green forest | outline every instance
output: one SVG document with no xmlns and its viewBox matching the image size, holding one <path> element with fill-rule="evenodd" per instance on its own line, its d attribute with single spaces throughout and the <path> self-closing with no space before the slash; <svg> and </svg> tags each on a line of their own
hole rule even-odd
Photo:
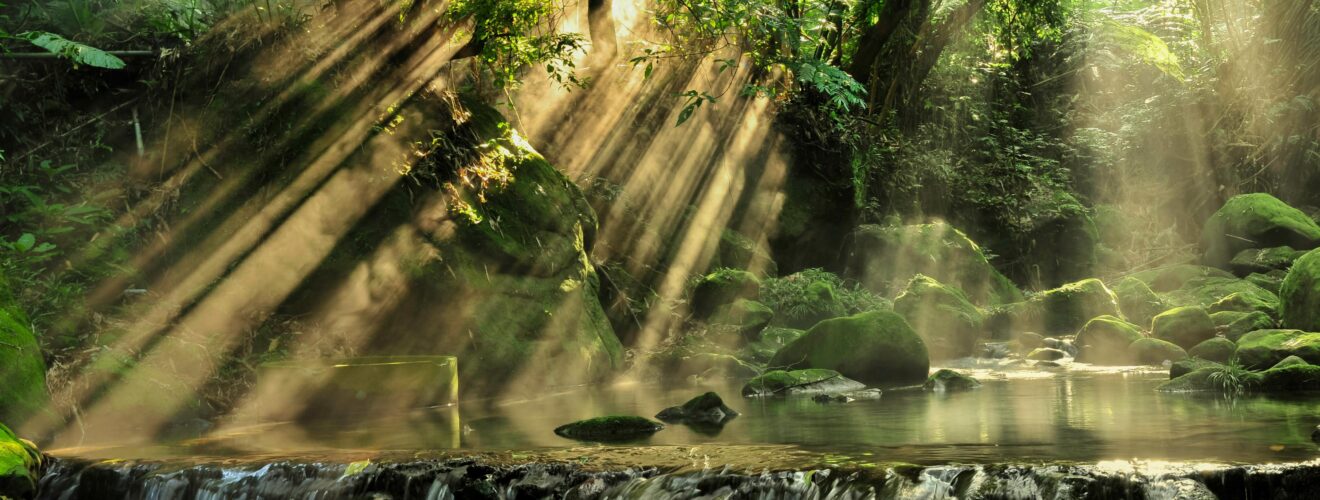
<svg viewBox="0 0 1320 500">
<path fill-rule="evenodd" d="M 0 0 L 0 498 L 1315 498 L 1320 485 L 1320 2 L 1312 0 Z"/>
</svg>

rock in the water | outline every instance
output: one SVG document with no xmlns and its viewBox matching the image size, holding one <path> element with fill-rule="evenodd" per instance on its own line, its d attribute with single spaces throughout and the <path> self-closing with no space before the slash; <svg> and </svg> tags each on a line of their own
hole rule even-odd
<svg viewBox="0 0 1320 500">
<path fill-rule="evenodd" d="M 1235 342 L 1242 336 L 1253 331 L 1276 328 L 1276 323 L 1273 318 L 1259 311 L 1248 312 L 1230 311 L 1222 311 L 1211 314 L 1212 320 L 1220 331 L 1224 334 L 1225 338 Z"/>
<path fill-rule="evenodd" d="M 878 293 L 888 296 L 899 293 L 899 288 L 915 275 L 922 274 L 961 289 L 972 303 L 983 306 L 1017 302 L 1022 300 L 1021 291 L 990 264 L 980 247 L 959 230 L 945 223 L 938 222 L 929 224 L 901 226 L 862 225 L 853 234 L 847 274 Z"/>
<path fill-rule="evenodd" d="M 929 369 L 929 357 L 925 344 L 900 315 L 886 311 L 875 311 L 842 318 L 831 319 L 820 322 L 801 337 L 786 346 L 770 361 L 769 366 L 776 368 L 820 368 L 838 371 L 842 375 L 868 384 L 885 385 L 917 384 L 924 380 Z"/>
<path fill-rule="evenodd" d="M 1068 353 L 1058 349 L 1050 348 L 1038 348 L 1031 351 L 1025 358 L 1029 360 L 1046 361 L 1053 361 L 1068 357 Z"/>
<path fill-rule="evenodd" d="M 1223 364 L 1199 358 L 1186 358 L 1173 363 L 1170 368 L 1170 379 L 1174 379 L 1202 368 L 1210 368 L 1222 366 Z"/>
<path fill-rule="evenodd" d="M 1027 301 L 998 308 L 988 323 L 994 331 L 1041 331 L 1048 335 L 1074 334 L 1091 319 L 1098 316 L 1107 315 L 1121 318 L 1117 297 L 1099 279 L 1087 279 L 1034 295 Z"/>
<path fill-rule="evenodd" d="M 1016 335 L 1016 339 L 1022 349 L 1028 351 L 1036 348 L 1042 346 L 1045 339 L 1045 337 L 1035 332 L 1021 332 Z"/>
<path fill-rule="evenodd" d="M 1312 364 L 1320 364 L 1320 333 L 1309 333 L 1296 330 L 1275 329 L 1255 331 L 1242 336 L 1238 341 L 1234 359 L 1246 368 L 1258 370 L 1270 368 L 1289 356 L 1296 356 Z"/>
<path fill-rule="evenodd" d="M 1152 322 L 1152 337 L 1171 342 L 1185 349 L 1193 347 L 1199 343 L 1214 337 L 1216 332 L 1215 326 L 1208 313 L 1204 308 L 1193 306 L 1175 308 L 1157 315 Z"/>
<path fill-rule="evenodd" d="M 18 438 L 9 428 L 0 423 L 0 497 L 17 499 L 34 497 L 36 491 L 38 478 L 37 474 L 43 457 L 31 442 Z"/>
<path fill-rule="evenodd" d="M 1143 338 L 1132 343 L 1129 347 L 1133 360 L 1138 363 L 1149 365 L 1162 365 L 1166 362 L 1175 362 L 1187 358 L 1187 353 L 1180 347 L 1169 342 L 1153 338 Z"/>
<path fill-rule="evenodd" d="M 1296 250 L 1287 246 L 1282 247 L 1245 249 L 1237 253 L 1232 259 L 1229 265 L 1231 270 L 1239 276 L 1246 276 L 1253 273 L 1265 273 L 1275 270 L 1286 270 L 1290 268 L 1295 260 L 1307 252 Z"/>
<path fill-rule="evenodd" d="M 775 354 L 785 346 L 803 335 L 805 331 L 796 329 L 772 326 L 761 331 L 758 339 L 747 344 L 741 352 L 743 357 L 761 364 L 768 362 Z"/>
<path fill-rule="evenodd" d="M 835 393 L 827 393 L 817 394 L 812 397 L 813 401 L 824 404 L 848 403 L 861 400 L 877 400 L 881 398 L 883 393 L 880 389 L 872 388 L 859 390 Z"/>
<path fill-rule="evenodd" d="M 1260 380 L 1257 389 L 1262 392 L 1282 393 L 1297 392 L 1307 392 L 1320 391 L 1320 366 L 1309 364 L 1305 365 L 1295 365 L 1278 368 L 1272 368 L 1260 373 Z"/>
<path fill-rule="evenodd" d="M 553 431 L 559 436 L 571 439 L 589 441 L 628 441 L 635 440 L 650 436 L 665 427 L 661 424 L 639 416 L 605 416 L 575 422 L 558 427 Z"/>
<path fill-rule="evenodd" d="M 1079 346 L 1078 361 L 1100 365 L 1122 365 L 1131 362 L 1127 346 L 1144 337 L 1137 326 L 1112 316 L 1099 316 L 1087 322 L 1077 336 L 1074 343 Z"/>
<path fill-rule="evenodd" d="M 1203 228 L 1200 243 L 1205 264 L 1217 267 L 1226 267 L 1232 257 L 1244 249 L 1289 246 L 1298 249 L 1312 249 L 1320 244 L 1320 226 L 1306 214 L 1266 193 L 1252 193 L 1232 197 L 1207 221 Z"/>
<path fill-rule="evenodd" d="M 866 389 L 864 384 L 848 378 L 833 370 L 821 369 L 804 369 L 791 371 L 775 370 L 756 377 L 746 383 L 743 387 L 741 393 L 745 397 L 784 396 L 829 393 L 841 393 Z"/>
<path fill-rule="evenodd" d="M 1290 355 L 1277 363 L 1270 368 L 1283 368 L 1291 366 L 1304 365 L 1311 364 L 1304 360 L 1296 356 L 1292 356 Z"/>
<path fill-rule="evenodd" d="M 9 420 L 25 419 L 40 408 L 46 401 L 45 365 L 41 350 L 30 327 L 31 323 L 12 296 L 3 272 L 0 270 L 0 419 Z"/>
<path fill-rule="evenodd" d="M 1045 347 L 1062 351 L 1073 357 L 1077 356 L 1079 350 L 1074 340 L 1055 338 L 1057 337 L 1047 337 L 1042 340 L 1042 346 Z"/>
<path fill-rule="evenodd" d="M 739 335 L 746 340 L 757 339 L 760 334 L 772 321 L 774 314 L 772 310 L 760 302 L 744 299 L 736 299 L 733 303 L 721 306 L 710 316 L 709 323 L 734 326 L 738 328 Z"/>
<path fill-rule="evenodd" d="M 894 311 L 904 317 L 925 343 L 932 359 L 949 359 L 972 355 L 985 336 L 982 312 L 971 303 L 961 290 L 941 283 L 924 275 L 918 274 L 909 281 L 903 293 L 894 300 Z"/>
<path fill-rule="evenodd" d="M 1149 326 L 1152 318 L 1161 312 L 1168 309 L 1168 305 L 1145 283 L 1133 277 L 1125 277 L 1113 290 L 1119 301 L 1120 308 L 1125 316 L 1136 325 Z"/>
<path fill-rule="evenodd" d="M 941 369 L 930 375 L 923 385 L 923 389 L 927 391 L 940 392 L 955 392 L 976 389 L 980 387 L 981 383 L 973 378 L 958 372 L 947 369 Z"/>
<path fill-rule="evenodd" d="M 720 307 L 732 303 L 739 298 L 756 300 L 759 296 L 760 280 L 753 274 L 746 271 L 734 269 L 720 269 L 699 279 L 692 291 L 691 300 L 691 309 L 694 315 L 699 318 L 707 318 Z"/>
<path fill-rule="evenodd" d="M 657 419 L 669 423 L 683 423 L 695 425 L 721 425 L 740 414 L 727 406 L 716 392 L 708 392 L 690 400 L 683 405 L 666 408 L 656 415 Z"/>
<path fill-rule="evenodd" d="M 1195 346 L 1186 353 L 1190 356 L 1220 363 L 1227 363 L 1232 357 L 1236 349 L 1236 344 L 1232 341 L 1223 337 L 1216 337 L 1200 343 Z"/>
<path fill-rule="evenodd" d="M 1234 278 L 1200 278 L 1188 281 L 1184 286 L 1165 295 L 1165 300 L 1172 306 L 1199 306 L 1207 308 L 1212 312 L 1228 310 L 1249 311 L 1258 310 L 1274 316 L 1278 308 L 1279 300 L 1277 295 L 1246 280 Z"/>
<path fill-rule="evenodd" d="M 1320 249 L 1309 252 L 1297 260 L 1289 271 L 1280 288 L 1280 316 L 1282 327 L 1300 329 L 1310 331 L 1320 331 Z"/>
</svg>

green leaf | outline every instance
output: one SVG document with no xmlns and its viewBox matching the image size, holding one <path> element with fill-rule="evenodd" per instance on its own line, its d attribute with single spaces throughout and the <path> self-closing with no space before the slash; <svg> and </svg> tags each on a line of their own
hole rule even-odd
<svg viewBox="0 0 1320 500">
<path fill-rule="evenodd" d="M 36 237 L 31 233 L 23 233 L 14 244 L 14 249 L 20 252 L 25 252 L 33 248 L 36 243 Z"/>
<path fill-rule="evenodd" d="M 93 47 L 66 39 L 59 35 L 47 32 L 35 31 L 23 33 L 19 37 L 27 40 L 37 46 L 72 61 L 76 64 L 109 69 L 122 69 L 125 65 L 124 61 L 109 53 Z"/>
</svg>

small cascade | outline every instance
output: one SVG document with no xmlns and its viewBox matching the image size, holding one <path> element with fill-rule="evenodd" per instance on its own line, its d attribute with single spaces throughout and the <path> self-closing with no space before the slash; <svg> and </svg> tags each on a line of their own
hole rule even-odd
<svg viewBox="0 0 1320 500">
<path fill-rule="evenodd" d="M 653 468 L 594 471 L 569 463 L 536 463 L 516 465 L 490 465 L 470 458 L 386 463 L 357 462 L 353 464 L 285 461 L 248 465 L 54 461 L 41 481 L 39 499 L 127 498 L 157 500 L 208 499 L 428 499 L 485 498 L 496 499 L 555 498 L 589 499 L 624 498 L 668 499 L 717 498 L 942 500 L 947 499 L 1096 499 L 1175 500 L 1294 498 L 1320 498 L 1320 460 L 1303 463 L 1243 466 L 1109 461 L 1090 465 L 954 465 L 923 467 L 908 465 L 853 471 L 834 469 L 778 472 L 742 473 L 729 469 L 669 473 Z"/>
</svg>

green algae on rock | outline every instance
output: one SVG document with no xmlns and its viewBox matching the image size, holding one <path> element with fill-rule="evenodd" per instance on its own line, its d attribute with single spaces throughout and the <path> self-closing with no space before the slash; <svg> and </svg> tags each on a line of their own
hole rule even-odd
<svg viewBox="0 0 1320 500">
<path fill-rule="evenodd" d="M 1225 363 L 1229 362 L 1237 348 L 1236 344 L 1233 341 L 1223 337 L 1215 337 L 1198 344 L 1191 349 L 1187 351 L 1187 355 L 1202 359 L 1221 363 Z"/>
<path fill-rule="evenodd" d="M 42 455 L 31 442 L 17 437 L 5 424 L 0 424 L 0 497 L 9 498 L 30 498 L 37 492 L 38 473 L 42 460 Z"/>
<path fill-rule="evenodd" d="M 1273 366 L 1289 356 L 1296 356 L 1312 364 L 1320 364 L 1320 333 L 1310 333 L 1297 330 L 1276 329 L 1256 331 L 1246 334 L 1238 340 L 1234 360 L 1249 369 L 1265 369 Z"/>
<path fill-rule="evenodd" d="M 886 311 L 878 311 L 822 321 L 777 353 L 768 365 L 774 368 L 823 368 L 837 371 L 844 376 L 869 384 L 884 385 L 918 384 L 925 380 L 929 370 L 929 355 L 925 344 L 900 315 Z"/>
<path fill-rule="evenodd" d="M 1286 246 L 1299 249 L 1310 249 L 1320 245 L 1320 226 L 1306 214 L 1267 193 L 1253 193 L 1234 196 L 1209 218 L 1203 228 L 1200 243 L 1204 255 L 1203 260 L 1208 266 L 1226 267 L 1234 256 L 1244 249 Z"/>
<path fill-rule="evenodd" d="M 1164 312 L 1156 316 L 1152 321 L 1152 337 L 1171 342 L 1185 349 L 1191 348 L 1198 344 L 1215 336 L 1216 330 L 1208 312 L 1204 308 L 1193 306 L 1175 308 Z"/>
<path fill-rule="evenodd" d="M 1221 311 L 1210 314 L 1217 329 L 1229 340 L 1235 342 L 1242 336 L 1253 331 L 1277 328 L 1276 321 L 1264 313 L 1256 311 L 1251 312 L 1229 311 Z"/>
<path fill-rule="evenodd" d="M 758 338 L 760 334 L 770 323 L 774 315 L 772 310 L 760 302 L 744 299 L 737 299 L 732 303 L 720 307 L 711 315 L 709 323 L 736 326 L 742 339 L 753 339 Z"/>
<path fill-rule="evenodd" d="M 559 436 L 571 439 L 589 441 L 631 441 L 647 437 L 663 429 L 664 425 L 639 416 L 603 416 L 575 422 L 558 427 L 553 431 Z"/>
<path fill-rule="evenodd" d="M 1160 297 L 1145 283 L 1133 277 L 1124 277 L 1113 290 L 1118 299 L 1121 311 L 1134 325 L 1149 326 L 1152 318 L 1169 307 L 1164 300 Z"/>
<path fill-rule="evenodd" d="M 1140 364 L 1153 365 L 1161 365 L 1166 362 L 1175 362 L 1187 358 L 1187 352 L 1182 348 L 1172 343 L 1163 340 L 1152 338 L 1143 338 L 1135 341 L 1128 347 L 1133 361 Z"/>
<path fill-rule="evenodd" d="M 964 357 L 974 354 L 985 336 L 983 313 L 970 302 L 962 291 L 919 273 L 911 279 L 903 293 L 894 300 L 894 311 L 902 316 L 923 339 L 933 359 L 944 359 Z"/>
<path fill-rule="evenodd" d="M 1280 286 L 1280 319 L 1283 327 L 1300 329 L 1310 331 L 1320 331 L 1320 248 L 1307 253 L 1296 261 Z"/>
<path fill-rule="evenodd" d="M 1137 326 L 1116 317 L 1107 315 L 1094 318 L 1086 323 L 1078 334 L 1074 342 L 1078 347 L 1078 361 L 1100 365 L 1122 365 L 1130 362 L 1128 347 L 1134 342 L 1145 337 Z"/>
<path fill-rule="evenodd" d="M 30 321 L 14 299 L 4 275 L 0 272 L 0 419 L 21 421 L 42 407 L 46 400 L 45 362 L 39 345 L 30 327 Z"/>
</svg>

